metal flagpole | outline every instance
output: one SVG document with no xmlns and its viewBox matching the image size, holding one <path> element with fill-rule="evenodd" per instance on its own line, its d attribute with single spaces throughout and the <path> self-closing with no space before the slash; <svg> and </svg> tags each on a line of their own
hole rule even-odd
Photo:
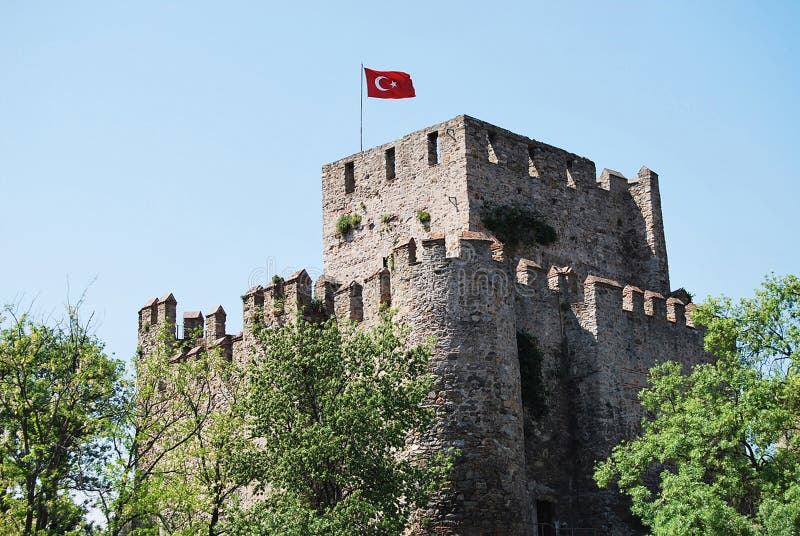
<svg viewBox="0 0 800 536">
<path fill-rule="evenodd" d="M 362 62 L 361 64 L 359 80 L 360 88 L 360 152 L 363 152 L 363 79 L 364 67 Z"/>
</svg>

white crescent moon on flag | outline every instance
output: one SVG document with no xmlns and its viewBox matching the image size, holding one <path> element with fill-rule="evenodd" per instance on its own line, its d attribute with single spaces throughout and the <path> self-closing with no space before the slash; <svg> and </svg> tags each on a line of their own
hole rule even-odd
<svg viewBox="0 0 800 536">
<path fill-rule="evenodd" d="M 389 79 L 385 76 L 379 76 L 374 80 L 374 84 L 376 88 L 380 91 L 389 91 L 390 88 L 383 88 L 380 84 L 381 79 Z"/>
</svg>

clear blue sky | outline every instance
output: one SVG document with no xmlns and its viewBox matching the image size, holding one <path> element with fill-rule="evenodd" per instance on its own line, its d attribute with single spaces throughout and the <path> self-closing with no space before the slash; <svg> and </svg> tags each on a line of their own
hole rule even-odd
<svg viewBox="0 0 800 536">
<path fill-rule="evenodd" d="M 240 295 L 257 279 L 303 267 L 321 269 L 320 165 L 358 151 L 359 65 L 411 72 L 419 97 L 402 101 L 368 101 L 365 110 L 365 147 L 374 146 L 420 128 L 465 113 L 577 153 L 632 177 L 642 164 L 659 172 L 673 286 L 684 286 L 697 295 L 748 295 L 766 272 L 799 273 L 797 209 L 798 187 L 800 8 L 799 2 L 364 2 L 257 2 L 229 1 L 45 2 L 8 0 L 0 8 L 0 302 L 34 303 L 40 314 L 60 314 L 69 286 L 74 299 L 92 280 L 85 309 L 95 311 L 99 334 L 119 357 L 128 358 L 135 352 L 136 312 L 147 299 L 173 291 L 181 311 L 225 306 L 231 331 L 241 327 Z"/>
</svg>

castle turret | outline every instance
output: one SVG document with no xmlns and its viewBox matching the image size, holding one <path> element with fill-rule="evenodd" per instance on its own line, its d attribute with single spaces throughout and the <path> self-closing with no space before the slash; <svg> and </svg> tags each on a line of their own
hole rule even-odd
<svg viewBox="0 0 800 536">
<path fill-rule="evenodd" d="M 438 341 L 431 366 L 441 380 L 433 397 L 443 416 L 435 435 L 441 447 L 459 445 L 464 455 L 457 465 L 451 493 L 442 496 L 432 520 L 455 533 L 532 534 L 535 519 L 544 527 L 559 522 L 574 527 L 601 527 L 625 534 L 627 520 L 600 512 L 620 498 L 598 490 L 591 479 L 591 464 L 618 440 L 631 435 L 640 415 L 624 396 L 625 413 L 599 414 L 601 409 L 620 402 L 618 392 L 629 392 L 626 382 L 641 388 L 647 369 L 640 345 L 666 360 L 665 348 L 682 348 L 688 361 L 700 359 L 703 347 L 688 325 L 681 299 L 665 300 L 670 288 L 657 173 L 643 167 L 633 179 L 605 167 L 600 174 L 589 159 L 464 115 L 323 167 L 323 233 L 325 275 L 346 283 L 335 295 L 336 316 L 369 324 L 381 302 L 390 302 L 420 341 L 431 335 Z M 341 234 L 337 221 L 358 215 L 362 223 Z M 519 410 L 519 394 L 524 388 L 528 407 Z M 654 343 L 642 343 L 641 324 Z M 502 482 L 489 474 L 515 475 Z M 526 355 L 518 354 L 517 341 L 524 343 Z M 667 343 L 676 337 L 686 344 Z"/>
</svg>

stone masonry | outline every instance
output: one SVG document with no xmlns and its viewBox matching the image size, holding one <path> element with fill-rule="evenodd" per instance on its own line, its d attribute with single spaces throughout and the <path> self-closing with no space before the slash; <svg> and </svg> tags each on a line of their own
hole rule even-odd
<svg viewBox="0 0 800 536">
<path fill-rule="evenodd" d="M 238 335 L 225 334 L 225 312 L 218 306 L 205 316 L 205 332 L 191 352 L 218 346 L 234 359 L 249 359 L 254 315 L 263 310 L 266 323 L 279 323 L 299 312 L 373 325 L 383 304 L 390 304 L 418 341 L 433 336 L 436 342 L 430 365 L 437 379 L 429 402 L 439 410 L 435 430 L 413 448 L 428 449 L 457 448 L 461 451 L 448 486 L 423 515 L 431 521 L 417 531 L 439 535 L 555 535 L 554 527 L 573 529 L 572 534 L 643 534 L 628 512 L 626 500 L 613 490 L 599 490 L 591 479 L 593 462 L 606 457 L 616 443 L 637 433 L 642 412 L 635 396 L 646 383 L 646 371 L 658 362 L 675 358 L 689 366 L 704 359 L 701 333 L 687 317 L 688 296 L 682 289 L 671 293 L 657 174 L 643 167 L 633 179 L 605 168 L 599 175 L 590 160 L 464 115 L 322 167 L 324 276 L 314 283 L 304 270 L 250 290 L 243 296 L 244 330 Z M 512 248 L 500 243 L 482 221 L 482 209 L 487 204 L 535 210 L 557 233 L 553 244 L 524 243 Z M 152 326 L 176 320 L 176 301 L 171 294 L 148 302 L 140 311 L 139 332 L 141 351 L 152 349 Z M 184 313 L 184 333 L 195 331 L 204 322 L 200 312 Z M 360 223 L 340 234 L 336 227 L 342 215 L 360 215 Z"/>
</svg>

